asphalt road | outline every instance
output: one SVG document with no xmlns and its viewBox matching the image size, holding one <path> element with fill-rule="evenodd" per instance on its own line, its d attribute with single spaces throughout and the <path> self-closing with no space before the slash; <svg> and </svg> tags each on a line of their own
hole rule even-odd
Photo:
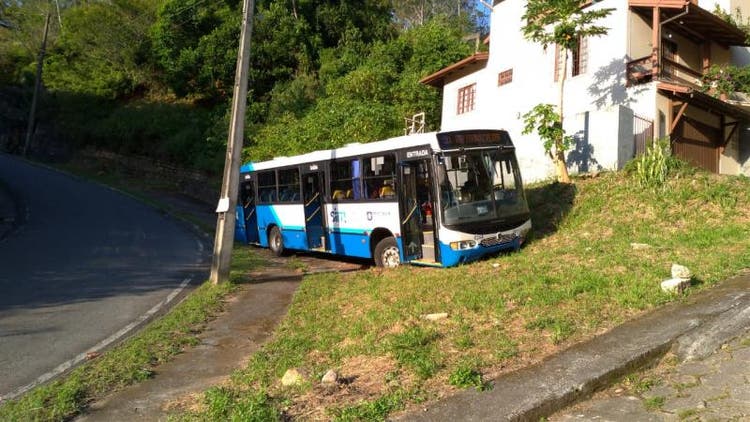
<svg viewBox="0 0 750 422">
<path fill-rule="evenodd" d="M 144 321 L 172 304 L 184 290 L 207 277 L 208 251 L 199 238 L 185 227 L 155 210 L 113 190 L 30 164 L 0 153 L 0 177 L 18 200 L 22 222 L 19 227 L 0 242 L 0 399 L 12 397 L 84 360 L 87 352 L 99 350 L 116 341 Z"/>
</svg>

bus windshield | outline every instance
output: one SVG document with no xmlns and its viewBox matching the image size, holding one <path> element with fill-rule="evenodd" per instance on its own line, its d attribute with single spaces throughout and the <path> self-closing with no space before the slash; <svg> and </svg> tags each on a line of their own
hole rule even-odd
<svg viewBox="0 0 750 422">
<path fill-rule="evenodd" d="M 520 174 L 512 151 L 495 149 L 447 153 L 442 156 L 442 163 L 438 166 L 443 222 L 448 225 L 498 220 L 528 212 L 528 207 L 523 192 Z"/>
</svg>

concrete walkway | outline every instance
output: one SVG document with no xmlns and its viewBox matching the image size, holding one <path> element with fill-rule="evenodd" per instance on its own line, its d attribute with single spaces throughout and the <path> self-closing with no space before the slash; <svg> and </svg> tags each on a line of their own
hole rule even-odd
<svg viewBox="0 0 750 422">
<path fill-rule="evenodd" d="M 200 335 L 200 344 L 179 355 L 173 360 L 157 368 L 155 376 L 139 384 L 131 386 L 92 404 L 83 416 L 79 417 L 77 421 L 129 421 L 138 420 L 149 421 L 166 420 L 170 412 L 187 407 L 199 402 L 204 391 L 225 381 L 233 371 L 244 366 L 245 362 L 267 339 L 285 314 L 299 281 L 289 280 L 243 285 L 238 293 L 231 298 L 224 313 L 208 324 L 206 331 Z"/>
<path fill-rule="evenodd" d="M 750 325 L 750 275 L 745 275 L 722 283 L 718 286 L 690 297 L 685 303 L 674 303 L 620 326 L 605 334 L 575 346 L 535 366 L 523 369 L 495 380 L 492 390 L 484 392 L 466 390 L 402 418 L 408 421 L 458 421 L 539 420 L 573 403 L 587 398 L 594 392 L 607 386 L 620 377 L 654 361 L 672 349 L 681 360 L 698 360 L 709 356 L 732 338 L 746 334 Z M 728 371 L 746 364 L 747 352 L 740 352 Z M 637 414 L 622 413 L 612 420 L 640 420 Z M 737 398 L 747 399 L 747 385 L 738 384 Z M 727 385 L 735 386 L 734 382 L 748 381 L 738 374 Z M 736 398 L 730 394 L 727 399 Z"/>
</svg>

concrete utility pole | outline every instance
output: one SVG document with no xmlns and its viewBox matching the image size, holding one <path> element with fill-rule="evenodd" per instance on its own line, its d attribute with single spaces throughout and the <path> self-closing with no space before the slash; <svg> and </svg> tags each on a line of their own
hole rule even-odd
<svg viewBox="0 0 750 422">
<path fill-rule="evenodd" d="M 228 139 L 223 180 L 219 202 L 217 209 L 218 214 L 210 279 L 213 284 L 228 281 L 230 269 L 235 226 L 235 212 L 239 183 L 239 171 L 243 141 L 248 84 L 247 77 L 248 73 L 254 4 L 254 0 L 243 0 L 243 18 L 236 69 L 232 106 L 232 113 Z"/>
<path fill-rule="evenodd" d="M 26 137 L 23 152 L 23 156 L 26 157 L 27 155 L 34 129 L 35 121 L 35 116 L 39 92 L 41 90 L 42 80 L 43 62 L 46 52 L 46 45 L 48 36 L 50 21 L 50 14 L 48 11 L 46 17 L 42 42 L 38 58 L 36 73 L 35 87 L 33 92 L 32 101 L 28 122 Z"/>
</svg>

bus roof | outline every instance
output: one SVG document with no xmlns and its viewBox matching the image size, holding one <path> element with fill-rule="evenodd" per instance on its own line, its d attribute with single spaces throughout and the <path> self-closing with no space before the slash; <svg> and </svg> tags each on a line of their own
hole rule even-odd
<svg viewBox="0 0 750 422">
<path fill-rule="evenodd" d="M 428 145 L 435 151 L 440 149 L 437 141 L 436 132 L 416 134 L 401 136 L 374 142 L 349 144 L 340 148 L 314 151 L 309 153 L 288 157 L 277 157 L 271 160 L 258 162 L 248 162 L 241 167 L 241 173 L 254 171 L 301 164 L 325 161 L 333 159 L 383 152 L 412 147 Z"/>
</svg>

